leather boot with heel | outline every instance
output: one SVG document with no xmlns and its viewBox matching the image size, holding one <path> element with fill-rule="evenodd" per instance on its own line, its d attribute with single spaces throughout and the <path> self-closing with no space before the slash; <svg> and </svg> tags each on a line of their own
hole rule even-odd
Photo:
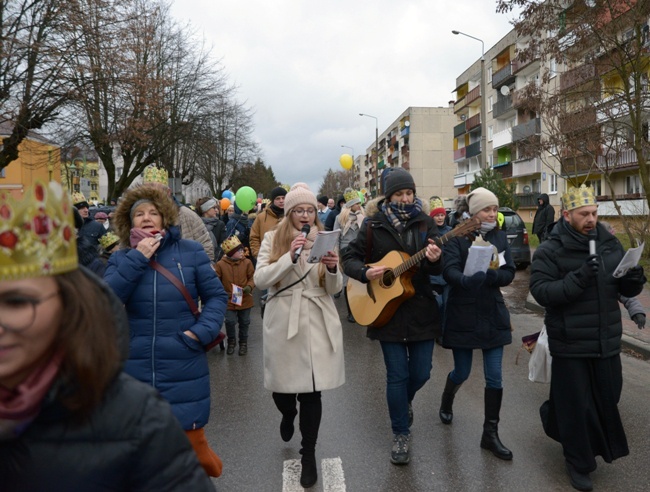
<svg viewBox="0 0 650 492">
<path fill-rule="evenodd" d="M 480 444 L 481 448 L 491 451 L 497 458 L 504 460 L 512 460 L 513 456 L 512 452 L 502 444 L 498 435 L 498 427 L 500 410 L 503 392 L 503 388 L 485 388 L 484 398 L 485 412 L 485 419 L 483 429 L 483 433 Z"/>
<path fill-rule="evenodd" d="M 445 387 L 443 391 L 439 413 L 439 417 L 443 424 L 451 425 L 453 418 L 453 411 L 452 411 L 455 395 L 462 384 L 457 384 L 452 381 L 448 374 Z"/>
</svg>

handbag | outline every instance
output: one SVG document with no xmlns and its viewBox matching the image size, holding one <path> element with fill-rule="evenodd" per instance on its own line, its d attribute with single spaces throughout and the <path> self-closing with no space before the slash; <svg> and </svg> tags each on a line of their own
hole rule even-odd
<svg viewBox="0 0 650 492">
<path fill-rule="evenodd" d="M 552 359 L 548 343 L 548 338 L 545 326 L 543 326 L 531 355 L 529 362 L 529 380 L 534 382 L 545 383 L 551 383 L 551 369 Z"/>
<path fill-rule="evenodd" d="M 200 317 L 200 311 L 196 303 L 187 289 L 180 281 L 177 277 L 176 277 L 167 269 L 154 260 L 150 260 L 149 264 L 151 267 L 162 275 L 174 285 L 180 292 L 183 296 L 196 320 Z M 220 331 L 216 338 L 208 344 L 204 346 L 204 350 L 207 352 L 218 345 L 224 340 L 226 335 Z"/>
</svg>

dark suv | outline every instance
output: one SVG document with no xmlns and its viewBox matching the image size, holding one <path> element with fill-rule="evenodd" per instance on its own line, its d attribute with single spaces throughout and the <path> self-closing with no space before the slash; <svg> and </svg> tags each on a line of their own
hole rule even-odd
<svg viewBox="0 0 650 492">
<path fill-rule="evenodd" d="M 531 264 L 531 254 L 528 233 L 524 222 L 518 214 L 512 209 L 506 207 L 502 207 L 497 210 L 504 215 L 504 222 L 503 229 L 506 233 L 510 247 L 513 260 L 518 269 L 524 269 Z"/>
</svg>

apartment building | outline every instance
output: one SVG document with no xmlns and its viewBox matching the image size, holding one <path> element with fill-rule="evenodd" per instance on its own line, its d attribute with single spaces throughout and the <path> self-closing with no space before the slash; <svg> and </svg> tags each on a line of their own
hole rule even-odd
<svg viewBox="0 0 650 492">
<path fill-rule="evenodd" d="M 558 59 L 538 56 L 519 56 L 529 45 L 529 40 L 512 30 L 485 53 L 484 64 L 478 59 L 456 78 L 454 111 L 456 118 L 453 137 L 454 162 L 457 166 L 453 184 L 459 194 L 468 192 L 483 163 L 499 172 L 506 182 L 515 183 L 520 215 L 526 220 L 533 218 L 539 193 L 547 193 L 553 206 L 559 209 L 561 196 L 567 189 L 567 179 L 593 186 L 598 196 L 600 216 L 616 215 L 612 200 L 614 194 L 625 214 L 644 215 L 648 213 L 644 191 L 639 179 L 636 154 L 630 147 L 630 138 L 621 138 L 621 129 L 630 123 L 630 110 L 625 105 L 623 87 L 631 81 L 622 79 L 619 72 L 603 60 L 609 53 L 596 43 L 578 42 L 575 30 L 580 24 L 571 21 L 575 13 L 574 5 L 583 2 L 568 2 L 559 24 L 566 27 L 556 32 L 547 32 L 542 36 L 558 36 L 562 52 Z M 641 84 L 639 93 L 645 102 L 635 114 L 644 118 L 643 133 L 647 143 L 650 112 L 648 93 L 649 64 L 640 64 L 644 71 L 633 78 Z M 644 37 L 639 45 L 648 52 L 648 18 L 640 27 L 620 20 L 617 38 L 629 41 L 639 32 Z M 563 107 L 550 119 L 549 102 L 554 98 Z M 481 93 L 481 66 L 485 72 L 485 94 Z M 537 98 L 546 97 L 545 105 Z M 481 111 L 484 96 L 486 109 Z"/>
<path fill-rule="evenodd" d="M 378 159 L 375 159 L 375 141 L 366 150 L 366 154 L 357 156 L 354 163 L 355 174 L 359 177 L 354 181 L 358 189 L 366 190 L 368 196 L 377 196 L 377 184 L 381 179 L 382 172 L 387 168 L 401 167 L 409 171 L 413 177 L 417 188 L 417 195 L 426 200 L 431 196 L 438 196 L 450 202 L 456 194 L 453 184 L 455 169 L 453 164 L 452 137 L 453 126 L 456 119 L 452 105 L 448 107 L 409 107 L 394 120 L 378 137 Z"/>
</svg>

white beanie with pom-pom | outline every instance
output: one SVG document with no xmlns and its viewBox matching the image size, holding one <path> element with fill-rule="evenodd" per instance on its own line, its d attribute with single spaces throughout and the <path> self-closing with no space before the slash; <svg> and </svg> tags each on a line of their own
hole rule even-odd
<svg viewBox="0 0 650 492">
<path fill-rule="evenodd" d="M 296 206 L 302 204 L 307 204 L 311 205 L 317 210 L 317 199 L 313 192 L 312 193 L 307 184 L 302 182 L 298 182 L 291 187 L 290 191 L 286 194 L 284 204 L 285 215 Z"/>
</svg>

